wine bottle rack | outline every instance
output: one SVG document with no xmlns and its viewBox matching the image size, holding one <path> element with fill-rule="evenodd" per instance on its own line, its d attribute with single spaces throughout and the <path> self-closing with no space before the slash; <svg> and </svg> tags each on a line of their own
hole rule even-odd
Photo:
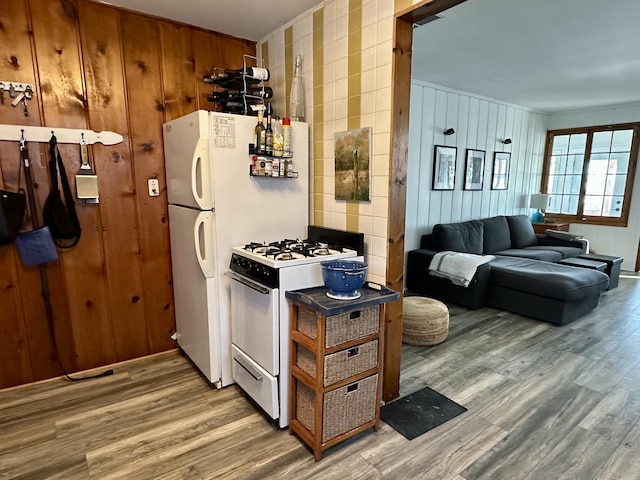
<svg viewBox="0 0 640 480">
<path fill-rule="evenodd" d="M 223 113 L 235 113 L 255 116 L 259 110 L 265 110 L 264 99 L 268 92 L 265 88 L 263 79 L 257 82 L 250 80 L 257 80 L 253 76 L 248 73 L 250 68 L 247 63 L 255 63 L 257 68 L 266 68 L 264 60 L 244 53 L 243 58 L 243 65 L 241 79 L 241 83 L 237 84 L 235 89 L 231 89 L 216 85 L 215 86 L 219 90 L 214 90 L 208 100 L 221 105 Z M 222 68 L 214 67 L 212 77 L 216 77 L 221 72 L 226 70 Z M 247 93 L 258 90 L 259 95 Z M 226 98 L 215 100 L 213 98 L 222 96 Z M 239 94 L 228 94 L 234 91 L 239 91 Z M 223 95 L 216 95 L 218 93 Z"/>
</svg>

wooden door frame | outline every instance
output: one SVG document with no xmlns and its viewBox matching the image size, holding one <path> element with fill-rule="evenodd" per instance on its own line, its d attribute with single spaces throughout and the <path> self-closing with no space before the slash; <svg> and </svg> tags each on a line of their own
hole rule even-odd
<svg viewBox="0 0 640 480">
<path fill-rule="evenodd" d="M 389 288 L 400 292 L 404 292 L 404 244 L 406 205 L 406 186 L 409 131 L 409 119 L 413 25 L 425 19 L 469 0 L 426 0 L 395 14 L 392 69 L 393 82 L 392 95 L 392 115 L 389 175 L 389 201 L 387 233 L 388 242 L 387 249 L 386 283 Z M 383 375 L 383 400 L 387 402 L 399 397 L 402 338 L 402 294 L 400 299 L 387 305 L 385 309 L 385 353 Z"/>
</svg>

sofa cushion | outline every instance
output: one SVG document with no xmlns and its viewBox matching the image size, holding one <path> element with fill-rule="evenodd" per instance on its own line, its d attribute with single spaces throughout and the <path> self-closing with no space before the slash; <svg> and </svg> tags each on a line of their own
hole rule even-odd
<svg viewBox="0 0 640 480">
<path fill-rule="evenodd" d="M 502 216 L 497 216 L 478 220 L 484 224 L 483 243 L 483 252 L 486 254 L 490 254 L 497 251 L 509 249 L 511 246 L 511 239 L 509 226 L 506 217 Z"/>
<path fill-rule="evenodd" d="M 431 240 L 433 248 L 437 251 L 452 251 L 477 254 L 483 254 L 483 225 L 478 219 L 465 222 L 446 224 L 436 224 L 433 228 Z"/>
<path fill-rule="evenodd" d="M 537 260 L 549 262 L 557 262 L 563 259 L 563 255 L 555 250 L 529 247 L 527 248 L 502 250 L 497 252 L 494 252 L 493 255 Z"/>
<path fill-rule="evenodd" d="M 522 250 L 534 250 L 553 251 L 561 254 L 563 259 L 566 258 L 576 257 L 583 254 L 583 250 L 580 248 L 570 246 L 548 245 L 539 245 L 527 247 Z"/>
<path fill-rule="evenodd" d="M 506 217 L 509 226 L 511 241 L 511 248 L 522 248 L 538 244 L 537 243 L 537 238 L 530 220 L 526 215 L 515 215 Z"/>
<path fill-rule="evenodd" d="M 511 289 L 534 294 L 543 297 L 552 298 L 567 302 L 576 301 L 591 296 L 597 296 L 608 286 L 608 277 L 601 272 L 584 268 L 572 267 L 546 262 L 542 262 L 534 260 L 499 257 L 491 262 L 491 269 L 490 282 L 495 285 Z"/>
</svg>

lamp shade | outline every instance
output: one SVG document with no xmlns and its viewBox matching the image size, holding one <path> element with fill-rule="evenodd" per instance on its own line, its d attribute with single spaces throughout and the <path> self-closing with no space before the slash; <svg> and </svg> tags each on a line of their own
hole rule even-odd
<svg viewBox="0 0 640 480">
<path fill-rule="evenodd" d="M 530 200 L 529 207 L 536 209 L 545 210 L 548 206 L 550 195 L 546 194 L 530 194 Z"/>
</svg>

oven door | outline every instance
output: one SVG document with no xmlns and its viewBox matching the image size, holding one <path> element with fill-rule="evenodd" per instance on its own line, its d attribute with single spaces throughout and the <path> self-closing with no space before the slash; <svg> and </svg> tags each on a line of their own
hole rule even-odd
<svg viewBox="0 0 640 480">
<path fill-rule="evenodd" d="M 269 288 L 235 272 L 230 271 L 225 274 L 232 279 L 230 283 L 231 291 L 231 318 L 232 328 L 231 332 L 232 342 L 236 346 L 271 375 L 276 377 L 279 373 L 279 290 L 275 288 Z"/>
</svg>

